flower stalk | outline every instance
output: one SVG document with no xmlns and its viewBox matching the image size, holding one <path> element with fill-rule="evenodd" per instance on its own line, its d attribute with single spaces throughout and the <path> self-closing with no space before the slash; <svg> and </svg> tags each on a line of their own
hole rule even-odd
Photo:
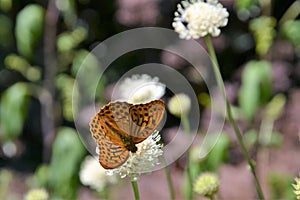
<svg viewBox="0 0 300 200">
<path fill-rule="evenodd" d="M 220 89 L 223 97 L 226 103 L 226 108 L 228 120 L 231 125 L 233 128 L 238 141 L 242 149 L 242 152 L 247 161 L 249 165 L 255 181 L 257 193 L 258 193 L 259 199 L 265 199 L 262 190 L 261 186 L 256 173 L 255 167 L 255 163 L 256 162 L 251 159 L 243 141 L 242 135 L 237 125 L 237 124 L 232 115 L 231 106 L 226 96 L 226 94 L 224 84 L 219 68 L 219 66 L 217 58 L 212 44 L 211 37 L 208 35 L 204 37 L 208 48 L 209 53 L 212 59 L 214 73 L 216 77 L 218 86 Z"/>
<path fill-rule="evenodd" d="M 188 194 L 188 198 L 189 200 L 193 199 L 193 178 L 190 166 L 190 154 L 188 150 L 187 152 L 187 156 L 188 160 L 187 171 L 189 185 Z M 185 133 L 189 136 L 190 136 L 190 125 L 188 120 L 188 116 L 187 114 L 183 114 L 181 117 L 181 118 L 183 125 Z"/>
<path fill-rule="evenodd" d="M 166 165 L 165 165 L 166 167 L 164 169 L 166 175 L 169 191 L 170 195 L 170 199 L 174 200 L 176 199 L 175 196 L 175 192 L 171 176 L 170 170 L 168 166 Z M 165 162 L 166 163 L 165 159 L 163 157 L 163 162 Z"/>
<path fill-rule="evenodd" d="M 135 200 L 140 200 L 140 198 L 138 186 L 137 181 L 131 181 L 131 184 L 133 189 Z"/>
</svg>

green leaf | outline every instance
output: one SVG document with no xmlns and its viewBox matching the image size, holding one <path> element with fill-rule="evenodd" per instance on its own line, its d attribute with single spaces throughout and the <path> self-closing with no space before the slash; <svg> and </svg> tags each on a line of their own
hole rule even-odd
<svg viewBox="0 0 300 200">
<path fill-rule="evenodd" d="M 30 188 L 46 188 L 48 186 L 49 178 L 49 166 L 44 164 L 43 164 L 39 166 L 38 166 L 33 176 L 28 178 L 28 181 L 27 179 L 26 183 Z"/>
<path fill-rule="evenodd" d="M 13 43 L 13 37 L 11 33 L 12 33 L 13 27 L 11 19 L 7 17 L 4 15 L 0 15 L 0 25 L 1 23 L 0 30 L 0 45 L 4 47 L 5 48 L 9 48 Z"/>
<path fill-rule="evenodd" d="M 54 195 L 60 197 L 68 199 L 75 199 L 75 198 L 79 184 L 78 179 L 78 174 L 80 163 L 83 158 L 85 154 L 85 150 L 75 130 L 71 128 L 64 127 L 59 129 L 58 134 L 53 145 L 53 152 L 51 161 L 50 166 L 50 172 L 49 183 Z"/>
<path fill-rule="evenodd" d="M 238 10 L 243 9 L 249 9 L 250 7 L 258 2 L 257 0 L 236 0 L 235 3 L 235 5 Z"/>
<path fill-rule="evenodd" d="M 25 119 L 27 111 L 27 107 L 29 91 L 28 86 L 24 83 L 19 82 L 15 84 L 10 87 L 3 93 L 0 104 L 0 135 L 1 139 L 6 140 L 12 140 L 16 138 L 21 134 Z"/>
<path fill-rule="evenodd" d="M 255 114 L 259 107 L 265 103 L 270 99 L 272 90 L 272 73 L 270 64 L 266 61 L 250 61 L 246 66 L 243 72 L 242 77 L 242 84 L 239 93 L 239 104 L 241 108 L 243 113 L 248 120 L 252 120 Z"/>
<path fill-rule="evenodd" d="M 296 46 L 300 46 L 300 20 L 293 20 L 295 21 L 289 20 L 291 21 L 287 21 L 284 23 L 282 28 L 281 31 L 284 36 L 285 37 L 290 41 Z"/>
<path fill-rule="evenodd" d="M 42 35 L 44 22 L 44 17 L 45 13 L 44 8 L 40 6 L 35 4 L 30 4 L 32 5 L 28 5 L 21 10 L 18 14 L 16 20 L 16 27 L 15 32 L 17 44 L 17 46 L 19 53 L 28 59 L 31 59 L 33 55 L 34 49 L 37 43 L 40 39 Z"/>
<path fill-rule="evenodd" d="M 286 97 L 282 94 L 277 94 L 267 105 L 265 111 L 265 117 L 269 119 L 274 121 L 278 119 L 282 113 L 283 110 L 286 102 Z"/>
<path fill-rule="evenodd" d="M 227 134 L 226 133 L 222 133 L 217 139 L 217 143 L 215 138 L 208 141 L 212 143 L 212 144 L 207 146 L 212 146 L 210 145 L 214 144 L 214 146 L 210 153 L 203 160 L 199 160 L 199 148 L 192 148 L 190 152 L 189 165 L 191 172 L 193 180 L 194 181 L 197 176 L 202 172 L 207 171 L 217 171 L 218 169 L 221 165 L 227 158 L 229 151 L 230 140 Z M 183 193 L 186 198 L 188 198 L 190 187 L 187 171 L 185 171 L 184 176 Z"/>
<path fill-rule="evenodd" d="M 210 168 L 207 170 L 212 171 L 216 171 L 227 158 L 229 151 L 230 140 L 227 134 L 226 133 L 222 133 L 219 137 L 217 142 L 212 150 L 209 154 L 206 161 L 206 166 L 207 166 Z"/>
</svg>

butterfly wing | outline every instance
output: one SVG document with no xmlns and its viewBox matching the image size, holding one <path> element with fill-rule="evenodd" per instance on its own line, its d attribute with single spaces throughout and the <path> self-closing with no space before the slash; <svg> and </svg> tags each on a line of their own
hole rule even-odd
<svg viewBox="0 0 300 200">
<path fill-rule="evenodd" d="M 155 130 L 161 122 L 165 113 L 165 105 L 163 101 L 161 100 L 155 100 L 148 103 L 135 105 L 130 106 L 129 111 L 130 116 L 129 123 L 129 132 L 135 143 L 139 143 L 141 142 L 150 136 Z"/>
<path fill-rule="evenodd" d="M 103 168 L 108 169 L 112 169 L 118 167 L 124 163 L 128 159 L 129 155 L 129 151 L 125 148 L 122 146 L 117 145 L 121 143 L 120 138 L 116 137 L 113 137 L 114 134 L 112 134 L 110 129 L 105 122 L 102 117 L 98 113 L 92 120 L 90 124 L 90 129 L 94 138 L 96 141 L 98 146 L 99 152 L 99 161 Z"/>
<path fill-rule="evenodd" d="M 129 136 L 129 107 L 132 105 L 125 102 L 113 102 L 106 105 L 100 110 L 98 114 L 100 121 L 100 123 L 107 129 L 111 131 L 108 133 L 110 141 L 111 141 L 116 145 L 120 146 L 124 146 L 122 139 L 130 137 Z"/>
</svg>

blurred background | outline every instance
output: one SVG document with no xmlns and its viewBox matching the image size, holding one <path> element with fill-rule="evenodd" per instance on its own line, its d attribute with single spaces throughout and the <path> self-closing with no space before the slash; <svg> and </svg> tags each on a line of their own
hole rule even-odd
<svg viewBox="0 0 300 200">
<path fill-rule="evenodd" d="M 0 199 L 22 199 L 27 195 L 28 199 L 38 199 L 37 194 L 54 199 L 133 199 L 133 194 L 128 180 L 123 180 L 106 178 L 101 170 L 96 173 L 100 165 L 85 167 L 89 160 L 87 151 L 80 140 L 74 125 L 72 106 L 72 94 L 75 78 L 79 67 L 89 52 L 100 42 L 120 32 L 138 27 L 153 26 L 171 28 L 178 0 L 117 0 L 113 1 L 93 0 L 0 0 L 0 166 Z M 295 199 L 291 184 L 300 171 L 299 155 L 300 151 L 300 87 L 300 1 L 286 0 L 220 0 L 230 13 L 228 25 L 222 29 L 222 34 L 213 40 L 225 82 L 228 98 L 234 106 L 234 113 L 244 134 L 244 139 L 251 156 L 257 160 L 258 173 L 267 196 L 272 199 Z M 233 132 L 229 125 L 225 124 L 224 131 L 215 149 L 205 159 L 193 159 L 193 172 L 195 176 L 204 171 L 216 171 L 221 179 L 220 196 L 224 199 L 252 199 L 256 197 L 254 183 Z M 184 60 L 172 54 L 154 50 L 145 51 L 141 50 L 129 53 L 117 59 L 107 70 L 103 79 L 98 85 L 96 101 L 103 104 L 109 101 L 111 87 L 124 73 L 137 65 L 154 61 L 169 65 L 183 74 L 190 82 L 198 96 L 198 100 L 201 107 L 201 129 L 206 129 L 209 122 L 209 97 L 204 82 L 198 77 L 193 76 L 193 68 Z M 142 199 L 169 199 L 167 185 L 163 170 L 141 177 L 139 182 Z M 170 166 L 178 199 L 185 199 L 186 182 L 185 177 L 186 155 Z M 173 116 L 169 116 L 168 122 L 162 133 L 175 131 L 180 120 Z M 194 52 L 190 47 L 179 44 L 176 48 L 182 48 L 189 52 Z M 88 64 L 92 66 L 100 65 L 94 60 L 87 60 Z M 166 100 L 173 95 L 167 92 L 164 98 Z M 198 39 L 199 43 L 205 45 L 204 40 Z M 201 140 L 201 130 L 198 136 Z M 163 190 L 167 192 L 157 192 Z"/>
</svg>

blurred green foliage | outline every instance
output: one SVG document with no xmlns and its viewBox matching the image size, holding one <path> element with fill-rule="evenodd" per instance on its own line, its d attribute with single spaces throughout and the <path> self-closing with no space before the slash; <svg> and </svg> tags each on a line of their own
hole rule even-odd
<svg viewBox="0 0 300 200">
<path fill-rule="evenodd" d="M 0 199 L 6 199 L 8 197 L 8 193 L 9 187 L 11 183 L 13 180 L 14 176 L 12 172 L 6 169 L 1 169 L 0 172 Z"/>
<path fill-rule="evenodd" d="M 238 9 L 249 9 L 253 4 L 257 4 L 258 2 L 258 0 L 237 0 L 235 4 Z"/>
<path fill-rule="evenodd" d="M 44 26 L 44 17 L 45 13 L 44 8 L 39 5 L 35 4 L 32 4 L 25 7 L 18 13 L 16 21 L 16 25 L 15 32 L 17 45 L 19 53 L 28 59 L 31 60 L 34 53 L 35 48 L 37 44 L 41 38 Z"/>
<path fill-rule="evenodd" d="M 28 182 L 29 187 L 34 188 L 46 188 L 48 187 L 49 179 L 49 166 L 44 164 L 42 164 L 36 169 L 34 174 Z"/>
<path fill-rule="evenodd" d="M 212 144 L 214 148 L 208 153 L 206 157 L 202 158 L 200 158 L 199 151 L 200 153 L 200 149 L 196 147 L 192 149 L 189 161 L 190 163 L 190 168 L 193 180 L 197 177 L 203 172 L 209 171 L 212 172 L 218 172 L 219 167 L 226 161 L 228 157 L 230 144 L 230 140 L 227 134 L 226 133 L 222 133 L 218 138 L 217 142 L 216 142 L 215 138 L 210 140 L 211 144 L 207 145 L 212 147 Z M 184 185 L 183 190 L 183 194 L 187 197 L 188 197 L 189 191 L 189 182 L 188 175 L 189 174 L 185 173 Z"/>
<path fill-rule="evenodd" d="M 13 140 L 17 138 L 22 132 L 24 122 L 27 115 L 27 109 L 29 94 L 29 89 L 26 83 L 19 82 L 8 88 L 2 95 L 0 103 L 0 138 L 5 141 L 9 140 Z"/>
<path fill-rule="evenodd" d="M 77 104 L 77 98 L 72 96 L 74 87 L 76 87 L 74 78 L 66 74 L 61 74 L 57 76 L 56 81 L 57 88 L 59 89 L 61 93 L 62 103 L 62 109 L 64 118 L 69 121 L 73 121 L 73 120 L 72 100 L 75 105 Z"/>
<path fill-rule="evenodd" d="M 49 172 L 49 185 L 52 191 L 52 195 L 57 197 L 61 197 L 65 199 L 75 199 L 77 193 L 77 189 L 79 185 L 78 175 L 78 171 L 80 167 L 81 160 L 82 160 L 85 154 L 85 150 L 78 136 L 76 131 L 71 128 L 63 127 L 59 129 L 58 134 L 53 145 L 53 152 L 50 165 Z"/>
<path fill-rule="evenodd" d="M 273 127 L 275 122 L 281 115 L 283 111 L 283 109 L 286 103 L 286 99 L 284 95 L 280 94 L 279 94 L 275 96 L 271 99 L 271 100 L 266 106 L 265 110 L 264 111 L 263 118 L 261 124 L 259 139 L 259 143 L 262 145 L 267 146 L 279 147 L 282 143 L 283 142 L 283 138 L 282 134 L 273 130 Z"/>
<path fill-rule="evenodd" d="M 245 118 L 251 121 L 255 115 L 259 107 L 266 103 L 270 99 L 272 92 L 272 72 L 270 63 L 266 61 L 252 61 L 247 64 L 242 75 L 242 84 L 239 93 L 239 104 L 245 116 Z"/>
<path fill-rule="evenodd" d="M 281 133 L 274 130 L 274 125 L 276 120 L 280 118 L 286 103 L 286 99 L 284 95 L 280 94 L 278 94 L 272 98 L 265 107 L 259 130 L 251 129 L 245 132 L 244 136 L 243 140 L 244 139 L 246 146 L 250 149 L 257 143 L 265 147 L 279 147 L 282 145 L 283 141 L 283 137 Z"/>
<path fill-rule="evenodd" d="M 278 172 L 273 172 L 268 175 L 268 184 L 270 188 L 271 192 L 271 199 L 295 199 L 295 195 L 293 193 L 293 189 L 291 186 L 292 182 L 293 184 L 293 179 L 291 178 L 286 174 Z"/>
<path fill-rule="evenodd" d="M 89 54 L 89 52 L 85 50 L 81 50 L 77 51 L 74 57 L 73 64 L 71 70 L 71 75 L 76 76 L 79 70 L 84 70 L 85 73 L 80 73 L 81 77 L 76 81 L 85 81 L 77 84 L 81 86 L 81 88 L 77 88 L 81 95 L 79 96 L 84 96 L 86 100 L 91 102 L 95 100 L 99 100 L 99 97 L 103 97 L 103 93 L 105 86 L 107 80 L 103 75 L 99 81 L 98 78 L 99 80 L 98 74 L 104 73 L 103 72 L 103 68 L 102 70 L 101 65 L 93 54 Z M 93 87 L 97 86 L 97 88 Z"/>
<path fill-rule="evenodd" d="M 274 39 L 276 35 L 276 29 L 275 31 L 276 23 L 276 19 L 272 17 L 267 16 L 263 16 L 251 20 L 249 26 L 249 27 L 251 31 L 254 35 L 256 42 L 256 51 L 258 55 L 262 57 L 266 55 L 269 49 L 272 45 Z"/>
<path fill-rule="evenodd" d="M 13 0 L 0 0 L 0 9 L 5 12 L 7 12 L 11 10 L 13 2 L 11 1 Z"/>
<path fill-rule="evenodd" d="M 286 22 L 285 22 L 282 28 L 282 34 L 298 48 L 300 48 L 300 20 L 291 20 Z"/>
<path fill-rule="evenodd" d="M 9 69 L 14 70 L 19 72 L 20 73 L 30 81 L 36 81 L 40 80 L 41 76 L 41 70 L 40 68 L 35 66 L 31 66 L 26 59 L 22 58 L 22 57 L 15 54 L 10 54 L 5 58 L 4 62 L 8 70 Z"/>
<path fill-rule="evenodd" d="M 10 18 L 4 15 L 0 14 L 0 25 L 1 23 L 0 30 L 0 46 L 5 47 L 3 48 L 8 48 L 12 46 L 13 42 L 13 35 L 11 34 L 13 31 L 13 26 L 12 22 Z"/>
<path fill-rule="evenodd" d="M 82 27 L 77 27 L 76 29 L 71 32 L 65 32 L 59 35 L 57 39 L 57 47 L 58 51 L 63 52 L 69 51 L 72 50 L 77 47 L 80 43 L 86 39 L 87 35 L 87 30 Z"/>
</svg>

